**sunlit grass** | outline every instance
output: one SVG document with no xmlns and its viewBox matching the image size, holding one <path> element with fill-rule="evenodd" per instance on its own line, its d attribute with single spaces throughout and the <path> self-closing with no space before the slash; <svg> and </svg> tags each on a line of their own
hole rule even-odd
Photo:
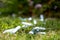
<svg viewBox="0 0 60 40">
<path fill-rule="evenodd" d="M 33 35 L 24 33 L 18 34 L 19 33 L 13 34 L 8 34 L 10 33 L 4 34 L 0 33 L 0 40 L 59 40 L 60 39 L 60 35 L 56 32 L 54 31 L 50 31 L 45 35 L 37 34 Z"/>
<path fill-rule="evenodd" d="M 14 34 L 10 34 L 10 33 L 3 34 L 3 31 L 7 29 L 13 28 L 19 25 L 22 26 L 21 22 L 23 21 L 17 18 L 6 17 L 2 17 L 1 19 L 0 17 L 0 40 L 60 40 L 60 21 L 58 20 L 50 20 L 46 21 L 46 24 L 42 24 L 44 23 L 38 20 L 37 21 L 38 23 L 36 25 L 28 27 L 29 28 L 22 28 Z M 33 26 L 34 28 L 36 26 L 42 26 L 47 28 L 46 33 L 45 35 L 37 34 L 35 34 L 31 35 L 33 34 L 28 34 L 29 31 L 32 30 Z M 33 20 L 30 22 L 33 23 Z M 30 21 L 25 21 L 28 22 Z M 50 28 L 52 29 L 47 29 Z"/>
</svg>

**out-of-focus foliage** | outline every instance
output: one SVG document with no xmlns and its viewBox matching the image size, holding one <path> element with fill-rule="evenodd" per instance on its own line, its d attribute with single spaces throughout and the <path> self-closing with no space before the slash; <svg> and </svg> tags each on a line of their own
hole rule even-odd
<svg viewBox="0 0 60 40">
<path fill-rule="evenodd" d="M 22 14 L 26 15 L 27 14 L 28 15 L 35 16 L 36 15 L 39 16 L 39 14 L 44 14 L 45 16 L 48 15 L 47 17 L 50 16 L 51 17 L 58 16 L 59 18 L 59 14 L 56 13 L 60 13 L 59 9 L 60 11 L 60 0 L 1 0 L 0 2 L 1 4 L 0 5 L 2 5 L 2 7 L 0 7 L 0 12 L 7 14 L 5 13 L 9 14 L 10 13 L 16 13 L 20 15 L 19 12 Z M 43 6 L 37 9 L 35 8 L 36 4 L 41 4 Z M 56 14 L 57 14 L 57 15 L 56 16 Z M 35 15 L 34 15 L 34 14 L 35 14 Z"/>
<path fill-rule="evenodd" d="M 0 1 L 2 5 L 5 5 L 2 7 L 0 7 L 0 12 L 4 13 L 5 14 L 9 14 L 11 12 L 17 12 L 17 0 L 2 0 Z"/>
</svg>

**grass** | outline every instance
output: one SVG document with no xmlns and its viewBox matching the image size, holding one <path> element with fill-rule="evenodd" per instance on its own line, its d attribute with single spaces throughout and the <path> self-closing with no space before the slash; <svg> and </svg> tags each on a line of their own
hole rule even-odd
<svg viewBox="0 0 60 40">
<path fill-rule="evenodd" d="M 46 24 L 42 24 L 44 23 L 38 20 L 36 21 L 38 22 L 34 27 L 37 26 L 42 26 L 47 28 L 51 28 L 52 29 L 47 29 L 46 32 L 48 34 L 44 35 L 39 34 L 35 34 L 31 35 L 33 34 L 28 34 L 28 33 L 33 27 L 33 26 L 31 27 L 29 27 L 23 30 L 21 29 L 17 32 L 15 33 L 17 34 L 12 34 L 8 33 L 4 34 L 2 32 L 7 29 L 13 28 L 19 25 L 22 26 L 21 22 L 23 21 L 18 18 L 5 17 L 1 17 L 3 18 L 0 18 L 0 40 L 60 40 L 60 20 L 55 19 L 57 20 L 50 20 L 46 21 Z M 33 23 L 33 20 L 30 22 Z M 25 21 L 28 22 L 30 21 Z"/>
<path fill-rule="evenodd" d="M 51 31 L 49 32 L 45 35 L 38 34 L 32 35 L 24 33 L 19 34 L 15 33 L 17 34 L 8 34 L 10 33 L 4 34 L 0 33 L 0 40 L 60 40 L 60 36 L 57 32 Z"/>
</svg>

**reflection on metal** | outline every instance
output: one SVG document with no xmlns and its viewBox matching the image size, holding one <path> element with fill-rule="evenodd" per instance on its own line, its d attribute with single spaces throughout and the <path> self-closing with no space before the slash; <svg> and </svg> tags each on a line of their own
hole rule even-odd
<svg viewBox="0 0 60 40">
<path fill-rule="evenodd" d="M 32 17 L 29 17 L 28 20 L 31 21 L 32 19 Z"/>
<path fill-rule="evenodd" d="M 17 32 L 17 31 L 22 27 L 18 26 L 15 28 L 9 29 L 4 31 L 3 33 L 9 33 L 13 34 Z"/>
<path fill-rule="evenodd" d="M 44 17 L 42 13 L 40 16 L 40 21 L 44 21 Z"/>
<path fill-rule="evenodd" d="M 46 34 L 46 32 L 42 32 L 41 30 L 46 30 L 46 28 L 42 27 L 35 27 L 28 33 L 31 34 Z"/>
<path fill-rule="evenodd" d="M 22 22 L 22 24 L 28 26 L 32 26 L 34 24 L 26 22 Z"/>
<path fill-rule="evenodd" d="M 33 20 L 33 23 L 36 24 L 37 24 L 37 20 Z"/>
</svg>

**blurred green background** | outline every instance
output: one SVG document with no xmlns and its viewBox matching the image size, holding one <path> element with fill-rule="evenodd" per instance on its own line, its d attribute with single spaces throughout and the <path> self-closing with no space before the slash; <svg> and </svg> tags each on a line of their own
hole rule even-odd
<svg viewBox="0 0 60 40">
<path fill-rule="evenodd" d="M 35 17 L 39 17 L 40 14 L 44 14 L 45 17 L 51 17 L 60 18 L 60 0 L 0 0 L 0 15 L 5 15 L 3 16 L 12 15 L 10 14 L 14 13 L 19 16 L 26 16 L 26 14 L 28 18 L 30 16 Z M 36 3 L 37 4 L 41 4 L 43 6 L 39 8 L 35 8 Z"/>
<path fill-rule="evenodd" d="M 60 0 L 0 0 L 0 40 L 60 40 L 60 19 L 56 19 L 56 18 L 60 18 Z M 29 22 L 33 24 L 34 19 L 35 20 L 37 21 L 37 24 L 33 26 L 29 26 L 28 28 L 23 28 L 19 29 L 19 30 L 16 34 L 12 34 L 6 33 L 8 34 L 3 34 L 3 31 L 7 29 L 14 28 L 17 26 L 21 26 L 22 28 L 23 24 L 20 22 L 28 22 L 29 24 Z M 46 28 L 46 32 L 45 30 L 46 34 L 45 35 L 35 34 L 31 35 L 27 33 L 33 29 L 33 27 L 37 27 L 35 26 L 44 27 Z M 43 14 L 45 19 L 44 20 L 43 22 L 41 21 L 40 20 L 39 16 L 40 18 L 40 14 Z M 30 22 L 28 19 L 30 16 L 32 19 Z M 48 29 L 49 28 L 51 29 Z"/>
</svg>

